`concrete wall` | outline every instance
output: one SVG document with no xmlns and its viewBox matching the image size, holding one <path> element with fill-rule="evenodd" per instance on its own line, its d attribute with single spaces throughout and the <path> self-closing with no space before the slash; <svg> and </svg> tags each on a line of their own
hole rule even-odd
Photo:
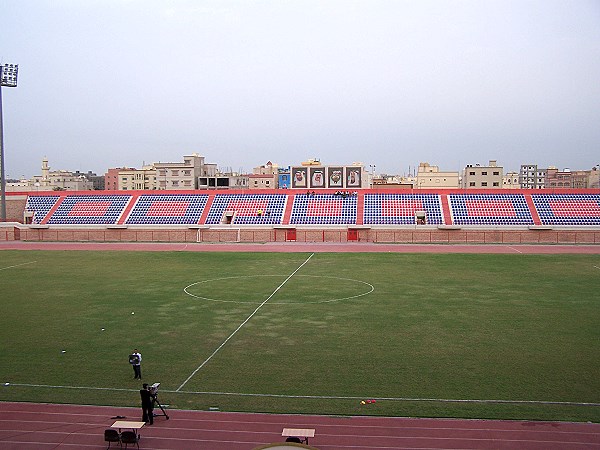
<svg viewBox="0 0 600 450">
<path fill-rule="evenodd" d="M 180 242 L 184 243 L 195 242 L 282 242 L 287 240 L 288 236 L 285 229 L 213 229 L 114 229 L 92 228 L 68 229 L 52 227 L 48 228 L 36 228 L 7 226 L 0 229 L 0 240 L 83 242 Z M 393 229 L 358 229 L 358 242 L 429 244 L 430 243 L 465 244 L 600 244 L 600 230 L 485 230 Z M 296 242 L 348 242 L 348 230 L 344 228 L 324 228 L 296 229 Z"/>
</svg>

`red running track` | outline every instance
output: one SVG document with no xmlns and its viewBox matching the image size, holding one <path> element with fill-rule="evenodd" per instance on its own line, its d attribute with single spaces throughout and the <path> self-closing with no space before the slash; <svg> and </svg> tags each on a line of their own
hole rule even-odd
<svg viewBox="0 0 600 450">
<path fill-rule="evenodd" d="M 533 422 L 511 421 L 320 416 L 309 416 L 169 410 L 169 421 L 162 417 L 156 417 L 153 425 L 141 429 L 140 449 L 173 450 L 201 449 L 212 450 L 249 450 L 269 443 L 282 442 L 281 432 L 284 427 L 316 429 L 315 437 L 309 444 L 321 450 L 449 449 L 568 449 L 572 450 L 600 448 L 600 424 L 559 422 Z M 141 411 L 133 408 L 0 402 L 0 449 L 106 449 L 103 433 L 114 421 L 115 415 L 124 416 L 129 420 L 139 420 Z"/>
<path fill-rule="evenodd" d="M 600 245 L 568 245 L 554 244 L 550 245 L 506 244 L 474 244 L 470 245 L 458 244 L 388 244 L 366 243 L 307 243 L 289 242 L 249 243 L 102 243 L 80 242 L 42 242 L 0 241 L 0 250 L 90 250 L 125 251 L 165 251 L 266 252 L 375 252 L 422 253 L 483 253 L 506 254 L 563 254 L 567 253 L 580 254 L 600 254 Z"/>
</svg>

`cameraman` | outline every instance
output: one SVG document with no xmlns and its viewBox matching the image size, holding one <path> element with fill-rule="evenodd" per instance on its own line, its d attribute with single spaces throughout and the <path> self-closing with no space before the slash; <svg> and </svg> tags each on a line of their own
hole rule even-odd
<svg viewBox="0 0 600 450">
<path fill-rule="evenodd" d="M 142 420 L 150 425 L 154 424 L 153 423 L 153 411 L 154 401 L 156 396 L 150 390 L 147 383 L 143 383 L 143 387 L 140 391 L 143 415 L 142 413 Z"/>
<path fill-rule="evenodd" d="M 132 354 L 130 355 L 129 356 L 129 363 L 133 366 L 134 374 L 134 379 L 142 379 L 141 370 L 141 365 L 142 357 L 138 350 L 134 349 Z"/>
</svg>

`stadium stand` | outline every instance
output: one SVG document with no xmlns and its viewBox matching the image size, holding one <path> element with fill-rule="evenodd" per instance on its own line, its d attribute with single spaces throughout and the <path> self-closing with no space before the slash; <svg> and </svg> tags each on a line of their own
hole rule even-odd
<svg viewBox="0 0 600 450">
<path fill-rule="evenodd" d="M 118 220 L 132 195 L 67 195 L 59 206 L 45 222 L 48 224 L 67 224 L 71 225 L 80 224 L 115 224 Z"/>
<path fill-rule="evenodd" d="M 462 194 L 450 194 L 449 197 L 453 223 L 459 225 L 496 226 L 533 225 L 534 221 L 523 194 L 475 194 L 466 193 Z"/>
<path fill-rule="evenodd" d="M 284 194 L 249 194 L 216 194 L 206 220 L 206 224 L 219 224 L 226 223 L 242 225 L 271 225 L 280 224 L 284 213 L 287 196 Z M 231 217 L 226 215 L 231 213 Z"/>
<path fill-rule="evenodd" d="M 60 197 L 58 196 L 28 196 L 26 203 L 25 211 L 33 214 L 32 219 L 32 224 L 39 224 L 43 221 L 46 216 L 56 203 Z"/>
<path fill-rule="evenodd" d="M 170 192 L 161 193 L 140 191 L 136 193 L 84 193 L 28 194 L 24 209 L 33 224 L 64 225 L 219 225 L 223 224 L 268 226 L 281 225 L 382 225 L 413 226 L 418 224 L 417 216 L 424 212 L 426 225 L 481 226 L 565 226 L 580 227 L 600 225 L 600 193 L 582 191 L 573 193 L 489 192 L 435 192 L 415 193 L 363 191 L 358 194 L 288 192 L 276 190 L 272 193 Z"/>
<path fill-rule="evenodd" d="M 181 195 L 175 194 L 153 194 L 151 195 L 140 195 L 136 203 L 125 221 L 126 224 L 142 224 L 146 225 L 169 224 L 198 224 L 207 202 L 208 195 L 186 194 Z"/>
<path fill-rule="evenodd" d="M 364 217 L 364 224 L 383 225 L 413 225 L 417 223 L 416 213 L 424 210 L 426 223 L 431 224 L 440 225 L 444 223 L 439 194 L 407 194 L 377 193 L 377 194 L 365 194 Z"/>
<path fill-rule="evenodd" d="M 337 194 L 333 193 L 329 194 L 317 193 L 319 194 L 299 194 L 295 196 L 291 215 L 290 224 L 296 225 L 300 224 L 309 225 L 327 225 L 356 224 L 357 196 L 355 195 Z"/>
<path fill-rule="evenodd" d="M 594 225 L 600 225 L 600 194 L 532 194 L 532 199 L 540 218 L 542 224 L 547 225 L 573 225 L 577 226 Z"/>
</svg>

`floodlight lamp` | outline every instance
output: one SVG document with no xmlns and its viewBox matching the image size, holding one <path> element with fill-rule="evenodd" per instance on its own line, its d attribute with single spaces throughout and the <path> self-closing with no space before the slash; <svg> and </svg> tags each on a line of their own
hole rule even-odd
<svg viewBox="0 0 600 450">
<path fill-rule="evenodd" d="M 17 87 L 18 64 L 8 64 L 8 63 L 0 66 L 0 85 L 3 87 Z"/>
</svg>

